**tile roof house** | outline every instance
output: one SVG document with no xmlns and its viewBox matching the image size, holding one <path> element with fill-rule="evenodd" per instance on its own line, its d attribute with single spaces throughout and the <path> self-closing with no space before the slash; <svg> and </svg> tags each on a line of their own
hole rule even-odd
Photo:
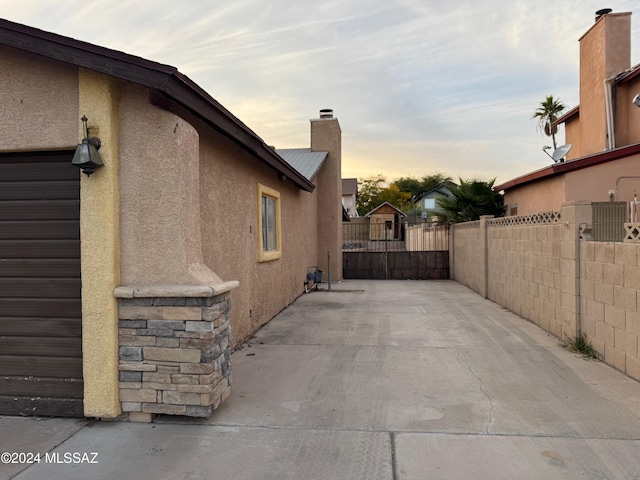
<svg viewBox="0 0 640 480">
<path fill-rule="evenodd" d="M 337 118 L 325 111 L 311 122 L 310 148 L 303 151 L 277 151 L 184 74 L 173 67 L 0 19 L 0 238 L 0 397 L 0 414 L 32 414 L 112 418 L 124 415 L 135 421 L 148 421 L 157 413 L 207 417 L 230 393 L 230 351 L 303 293 L 308 265 L 317 265 L 326 270 L 327 250 L 333 251 L 331 270 L 341 273 L 341 132 Z M 77 145 L 86 137 L 81 117 L 87 116 L 88 137 L 100 137 L 103 166 L 87 177 L 71 164 Z"/>
<path fill-rule="evenodd" d="M 495 191 L 504 191 L 508 215 L 527 215 L 540 212 L 558 210 L 563 202 L 577 201 L 607 202 L 632 200 L 635 191 L 640 191 L 640 111 L 633 103 L 633 99 L 640 91 L 640 65 L 631 68 L 630 54 L 631 50 L 631 13 L 599 13 L 595 22 L 580 39 L 580 103 L 557 120 L 555 124 L 565 124 L 566 143 L 573 145 L 564 161 L 555 162 L 546 167 L 511 180 L 495 187 Z"/>
</svg>

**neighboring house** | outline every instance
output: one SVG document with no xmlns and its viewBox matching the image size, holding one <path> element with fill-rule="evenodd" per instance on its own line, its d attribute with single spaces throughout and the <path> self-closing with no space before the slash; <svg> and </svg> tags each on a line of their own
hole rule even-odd
<svg viewBox="0 0 640 480">
<path fill-rule="evenodd" d="M 358 188 L 357 178 L 349 178 L 345 179 L 342 179 L 342 204 L 347 213 L 350 218 L 358 217 L 359 216 L 356 205 Z"/>
<path fill-rule="evenodd" d="M 565 125 L 566 143 L 573 145 L 564 162 L 559 162 L 496 186 L 495 191 L 505 191 L 504 203 L 507 208 L 506 215 L 525 215 L 559 209 L 563 202 L 576 201 L 606 202 L 613 201 L 631 201 L 636 191 L 640 193 L 640 109 L 633 105 L 633 99 L 640 91 L 640 65 L 630 68 L 631 32 L 631 12 L 602 14 L 580 39 L 580 104 L 558 119 L 556 123 Z"/>
<path fill-rule="evenodd" d="M 416 198 L 416 210 L 415 215 L 427 219 L 438 216 L 441 212 L 441 210 L 437 202 L 438 198 L 447 197 L 451 197 L 451 193 L 447 186 L 442 184 L 422 194 Z M 411 212 L 407 215 L 411 218 Z"/>
<path fill-rule="evenodd" d="M 331 271 L 341 273 L 341 133 L 338 121 L 329 110 L 312 120 L 310 148 L 296 153 L 275 150 L 176 68 L 0 19 L 0 295 L 0 414 L 34 414 L 114 418 L 123 413 L 132 421 L 149 421 L 155 413 L 207 416 L 228 396 L 230 381 L 229 352 L 303 292 L 308 265 L 327 270 L 327 251 L 333 251 Z M 81 117 L 88 117 L 89 137 L 100 137 L 103 165 L 89 177 L 70 164 L 84 133 Z"/>
<path fill-rule="evenodd" d="M 370 219 L 369 230 L 369 240 L 397 240 L 401 238 L 402 234 L 400 219 L 406 217 L 404 213 L 392 205 L 387 202 L 384 202 L 368 213 L 364 216 Z"/>
</svg>

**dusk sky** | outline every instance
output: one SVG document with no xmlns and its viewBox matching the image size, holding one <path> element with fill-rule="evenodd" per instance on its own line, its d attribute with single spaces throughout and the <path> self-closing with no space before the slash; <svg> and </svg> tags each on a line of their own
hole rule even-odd
<svg viewBox="0 0 640 480">
<path fill-rule="evenodd" d="M 552 93 L 570 108 L 578 104 L 579 37 L 593 24 L 596 10 L 610 7 L 615 12 L 632 11 L 632 66 L 640 62 L 640 11 L 637 0 L 535 0 L 460 0 L 453 2 L 426 0 L 297 0 L 239 0 L 137 1 L 121 0 L 0 0 L 0 17 L 20 23 L 177 67 L 270 144 L 280 148 L 309 147 L 309 118 L 317 118 L 319 109 L 332 108 L 343 130 L 343 177 L 360 177 L 383 174 L 390 180 L 404 176 L 421 176 L 440 172 L 455 178 L 496 178 L 499 183 L 551 164 L 541 148 L 552 140 L 538 133 L 532 115 L 540 101 Z M 564 133 L 561 129 L 557 144 L 564 144 Z"/>
</svg>

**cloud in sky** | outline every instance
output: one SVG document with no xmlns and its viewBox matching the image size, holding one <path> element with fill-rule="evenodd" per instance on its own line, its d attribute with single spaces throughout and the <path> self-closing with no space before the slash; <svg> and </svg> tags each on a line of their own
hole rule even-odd
<svg viewBox="0 0 640 480">
<path fill-rule="evenodd" d="M 548 165 L 550 159 L 541 151 L 549 139 L 538 134 L 531 116 L 544 96 L 552 94 L 571 107 L 578 103 L 578 38 L 593 24 L 595 11 L 606 6 L 617 12 L 632 11 L 632 65 L 640 62 L 633 45 L 640 42 L 637 0 L 613 0 L 604 5 L 598 0 L 460 0 L 454 3 L 431 0 L 329 0 L 322 2 L 278 0 L 263 2 L 256 0 L 170 2 L 165 0 L 54 0 L 0 0 L 1 15 L 6 19 L 174 66 L 192 79 L 269 143 L 283 149 L 309 145 L 309 118 L 316 117 L 320 108 L 333 108 L 343 130 L 343 177 L 364 177 L 381 173 L 390 179 L 441 172 L 454 177 L 498 178 L 498 183 Z"/>
</svg>

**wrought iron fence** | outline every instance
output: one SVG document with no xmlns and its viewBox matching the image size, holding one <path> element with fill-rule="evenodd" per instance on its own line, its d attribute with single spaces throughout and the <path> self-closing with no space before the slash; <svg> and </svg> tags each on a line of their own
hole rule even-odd
<svg viewBox="0 0 640 480">
<path fill-rule="evenodd" d="M 447 251 L 449 238 L 448 231 L 448 225 L 443 225 L 432 222 L 405 223 L 385 222 L 375 222 L 362 221 L 358 222 L 343 222 L 343 252 L 357 252 L 420 251 Z"/>
</svg>

